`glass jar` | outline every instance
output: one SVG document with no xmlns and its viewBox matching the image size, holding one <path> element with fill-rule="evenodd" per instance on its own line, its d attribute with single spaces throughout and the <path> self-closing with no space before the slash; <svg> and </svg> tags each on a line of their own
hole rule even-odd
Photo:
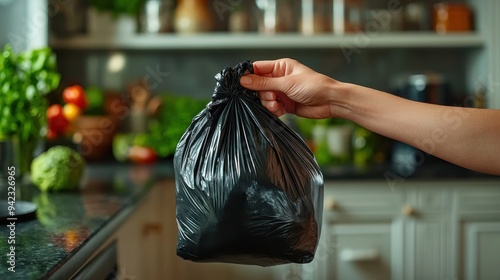
<svg viewBox="0 0 500 280">
<path fill-rule="evenodd" d="M 256 0 L 256 5 L 258 9 L 258 32 L 266 34 L 270 34 L 288 32 L 295 32 L 297 28 L 296 20 L 298 17 L 296 13 L 299 11 L 298 6 L 300 3 L 295 0 Z"/>
<path fill-rule="evenodd" d="M 435 31 L 439 33 L 456 32 L 464 32 L 472 30 L 471 13 L 470 9 L 466 4 L 454 3 L 439 3 L 434 5 L 433 10 L 433 26 Z"/>
<path fill-rule="evenodd" d="M 207 0 L 180 0 L 177 5 L 175 12 L 174 22 L 175 30 L 180 33 L 193 33 L 213 31 L 215 25 L 214 20 L 214 16 L 209 6 Z"/>
<path fill-rule="evenodd" d="M 365 8 L 365 4 L 363 0 L 333 0 L 333 32 L 336 34 L 341 35 L 345 33 L 351 33 L 356 32 L 363 31 L 363 23 L 364 25 L 363 17 Z"/>
<path fill-rule="evenodd" d="M 319 33 L 327 33 L 332 32 L 332 2 L 327 0 L 301 0 L 301 13 L 300 32 L 307 35 Z"/>
<path fill-rule="evenodd" d="M 147 0 L 144 4 L 140 19 L 140 31 L 144 33 L 159 33 L 172 32 L 174 28 L 173 29 L 173 24 L 174 8 L 175 4 L 173 0 Z"/>
<path fill-rule="evenodd" d="M 1 167 L 0 175 L 0 179 L 5 179 L 9 176 L 8 173 L 13 167 L 14 172 L 16 176 L 14 177 L 18 178 L 22 175 L 21 168 L 21 162 L 23 158 L 21 154 L 20 144 L 19 137 L 15 136 L 4 137 L 0 137 L 0 169 Z"/>
</svg>

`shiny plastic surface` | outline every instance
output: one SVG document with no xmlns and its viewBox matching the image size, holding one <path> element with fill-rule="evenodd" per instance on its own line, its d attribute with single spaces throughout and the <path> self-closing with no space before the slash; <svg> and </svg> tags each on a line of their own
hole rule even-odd
<svg viewBox="0 0 500 280">
<path fill-rule="evenodd" d="M 313 260 L 321 230 L 323 198 L 323 176 L 313 155 L 299 135 L 262 106 L 256 92 L 240 87 L 239 78 L 246 73 L 253 73 L 253 66 L 248 60 L 233 67 L 227 67 L 215 76 L 216 84 L 212 100 L 194 119 L 177 145 L 174 161 L 176 185 L 176 204 L 178 232 L 177 254 L 184 259 L 203 262 L 225 262 L 266 266 L 288 263 L 307 263 Z"/>
</svg>

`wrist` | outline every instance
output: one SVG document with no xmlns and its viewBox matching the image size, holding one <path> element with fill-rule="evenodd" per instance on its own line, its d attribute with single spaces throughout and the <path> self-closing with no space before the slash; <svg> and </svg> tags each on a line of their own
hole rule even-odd
<svg viewBox="0 0 500 280">
<path fill-rule="evenodd" d="M 349 101 L 351 98 L 351 93 L 353 85 L 351 84 L 342 82 L 332 79 L 328 86 L 328 90 L 331 117 L 347 119 L 350 119 L 350 115 L 352 114 L 352 109 Z"/>
</svg>

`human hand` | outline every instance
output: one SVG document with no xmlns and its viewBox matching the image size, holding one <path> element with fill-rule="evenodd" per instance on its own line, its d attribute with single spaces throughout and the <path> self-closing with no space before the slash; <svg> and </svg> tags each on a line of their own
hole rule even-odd
<svg viewBox="0 0 500 280">
<path fill-rule="evenodd" d="M 286 113 L 290 113 L 309 118 L 328 118 L 333 116 L 331 108 L 331 96 L 329 88 L 336 81 L 311 69 L 300 63 L 291 59 L 281 59 L 272 61 L 257 61 L 253 63 L 254 73 L 243 76 L 240 81 L 241 85 L 249 89 L 256 90 L 264 107 L 277 116 L 280 116 Z"/>
</svg>

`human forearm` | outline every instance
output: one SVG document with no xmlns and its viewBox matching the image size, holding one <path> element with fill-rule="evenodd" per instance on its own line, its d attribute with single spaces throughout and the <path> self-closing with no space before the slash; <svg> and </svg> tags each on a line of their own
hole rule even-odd
<svg viewBox="0 0 500 280">
<path fill-rule="evenodd" d="M 409 144 L 426 152 L 461 166 L 482 172 L 500 175 L 500 110 L 491 110 L 442 106 L 408 100 L 380 91 L 352 84 L 340 82 L 319 73 L 291 59 L 282 59 L 273 61 L 259 61 L 254 63 L 255 75 L 247 75 L 241 79 L 241 84 L 246 87 L 258 91 L 263 105 L 271 112 L 278 116 L 289 112 L 307 118 L 320 118 L 339 117 L 353 121 L 378 134 Z"/>
<path fill-rule="evenodd" d="M 333 82 L 331 87 L 333 95 L 332 110 L 335 116 L 351 120 L 377 133 L 414 146 L 428 153 L 461 166 L 483 172 L 500 175 L 500 111 L 480 109 L 441 106 L 408 100 L 386 93 L 372 89 L 351 84 L 337 82 Z"/>
</svg>

